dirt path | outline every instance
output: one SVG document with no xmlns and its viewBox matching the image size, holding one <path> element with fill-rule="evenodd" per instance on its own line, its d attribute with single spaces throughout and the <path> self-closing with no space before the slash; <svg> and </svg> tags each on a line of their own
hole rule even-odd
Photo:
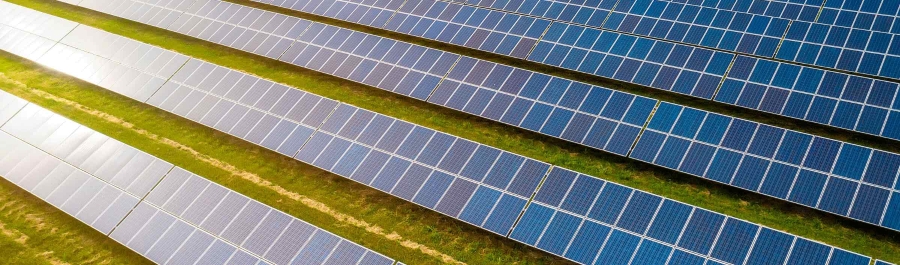
<svg viewBox="0 0 900 265">
<path fill-rule="evenodd" d="M 116 124 L 150 139 L 188 153 L 198 160 L 228 172 L 235 176 L 251 182 L 261 187 L 266 188 L 286 197 L 296 201 L 330 216 L 339 222 L 362 228 L 369 232 L 395 242 L 412 250 L 416 250 L 450 264 L 465 264 L 448 255 L 444 254 L 439 251 L 405 238 L 392 231 L 387 231 L 381 227 L 356 218 L 333 209 L 326 204 L 316 200 L 286 189 L 250 172 L 245 171 L 225 162 L 201 153 L 183 144 L 139 128 L 132 124 L 112 115 L 84 106 L 76 102 L 56 96 L 41 90 L 31 88 L 1 73 L 0 79 L 15 84 L 24 90 L 37 96 L 63 104 L 108 122 Z"/>
</svg>

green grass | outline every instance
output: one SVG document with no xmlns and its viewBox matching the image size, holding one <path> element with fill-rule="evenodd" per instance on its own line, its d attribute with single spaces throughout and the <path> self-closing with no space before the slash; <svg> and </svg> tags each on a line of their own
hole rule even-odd
<svg viewBox="0 0 900 265">
<path fill-rule="evenodd" d="M 59 264 L 63 262 L 71 264 L 154 264 L 99 232 L 70 216 L 4 179 L 0 178 L 0 264 Z"/>
<path fill-rule="evenodd" d="M 251 73 L 305 90 L 492 146 L 708 209 L 889 261 L 900 262 L 900 240 L 897 233 L 744 191 L 564 142 L 361 85 L 144 25 L 48 0 L 13 0 L 12 2 L 222 65 Z M 154 133 L 177 141 L 206 154 L 257 174 L 287 189 L 326 203 L 342 212 L 380 226 L 468 263 L 551 263 L 560 261 L 548 255 L 415 206 L 281 156 L 215 131 L 81 82 L 42 70 L 19 59 L 6 58 L 0 61 L 0 72 L 29 86 L 114 115 Z M 128 143 L 189 169 L 289 213 L 379 251 L 415 263 L 435 261 L 408 251 L 394 243 L 380 241 L 357 229 L 331 224 L 333 220 L 281 196 L 226 175 L 187 156 L 123 131 L 17 89 L 12 89 L 13 93 L 30 99 Z"/>
</svg>

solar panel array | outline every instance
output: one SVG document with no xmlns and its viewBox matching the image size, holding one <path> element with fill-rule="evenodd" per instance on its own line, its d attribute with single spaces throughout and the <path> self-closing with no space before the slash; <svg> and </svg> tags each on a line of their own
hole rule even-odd
<svg viewBox="0 0 900 265">
<path fill-rule="evenodd" d="M 553 185 L 545 183 L 540 190 L 537 185 L 548 175 L 553 176 L 566 170 L 364 110 L 285 87 L 268 81 L 192 59 L 173 76 L 147 103 L 154 105 L 223 131 L 283 153 L 291 153 L 292 149 L 282 149 L 286 145 L 300 148 L 295 158 L 418 204 L 503 235 L 510 233 L 517 240 L 527 231 L 544 229 L 545 216 L 529 213 L 510 231 L 516 218 L 522 214 L 533 194 L 565 194 L 569 184 Z M 699 253 L 685 246 L 648 239 L 646 244 L 660 244 L 659 249 L 676 249 L 679 256 L 722 263 L 722 258 L 709 253 Z M 586 218 L 594 223 L 593 227 L 603 227 L 623 236 L 642 236 L 629 231 L 625 222 L 620 224 L 588 214 Z M 576 249 L 597 245 L 597 238 L 585 239 L 589 235 L 563 233 L 555 238 Z M 868 262 L 868 258 L 797 238 L 825 251 L 823 255 L 837 261 L 848 257 L 851 261 Z M 581 251 L 577 255 L 604 256 L 613 253 L 630 256 L 636 249 L 610 244 L 609 248 Z M 620 208 L 600 206 L 594 212 L 604 215 L 619 215 Z M 555 248 L 536 241 L 527 243 L 562 256 Z M 642 254 L 637 256 L 659 262 L 669 260 L 668 254 L 664 257 L 653 257 Z M 609 187 L 618 186 L 631 194 L 653 195 L 609 183 Z M 607 205 L 605 201 L 580 202 L 586 205 Z M 589 190 L 586 196 L 572 195 L 581 199 L 607 195 L 594 195 Z M 736 246 L 740 251 L 750 252 L 749 246 Z M 612 200 L 623 200 L 622 194 L 616 194 Z M 693 207 L 671 201 L 670 203 L 693 209 Z M 568 211 L 568 206 L 561 206 L 560 211 Z M 794 240 L 792 236 L 771 231 Z M 782 246 L 782 251 L 787 251 L 791 246 Z M 196 186 L 187 181 L 184 187 Z M 605 182 L 591 177 L 591 181 Z M 67 37 L 78 38 L 78 33 Z M 233 125 L 222 127 L 223 122 Z M 290 144 L 298 141 L 302 146 Z M 708 213 L 724 219 L 722 215 Z"/>
<path fill-rule="evenodd" d="M 734 142 L 723 142 L 725 131 L 761 127 L 784 134 L 783 129 L 696 110 L 687 111 L 691 116 L 690 124 L 676 131 L 650 128 L 647 138 L 632 149 L 656 101 L 495 64 L 462 57 L 457 63 L 457 69 L 473 71 L 452 70 L 428 101 L 479 114 L 480 108 L 473 108 L 489 100 L 503 112 L 492 112 L 489 104 L 480 115 L 622 155 L 629 155 L 637 159 L 805 205 L 894 229 L 900 229 L 900 224 L 891 218 L 881 218 L 899 210 L 900 202 L 892 199 L 898 172 L 898 155 L 817 137 L 816 146 L 850 146 L 857 152 L 838 155 L 836 149 L 830 152 L 811 151 L 809 157 L 776 158 L 773 152 L 779 142 L 769 143 L 771 151 L 748 150 L 746 146 L 752 135 L 734 135 Z M 238 73 L 197 61 L 187 65 L 148 102 L 213 127 L 290 156 L 302 146 L 293 139 L 306 139 L 338 103 L 300 92 L 284 92 L 292 89 Z M 762 190 L 759 179 L 746 183 L 731 181 L 731 176 L 753 169 L 760 178 L 769 165 L 720 167 L 714 172 L 706 172 L 712 159 L 729 159 L 736 163 L 741 160 L 742 154 L 753 154 L 752 158 L 784 162 L 790 170 L 801 171 L 803 177 L 794 182 L 796 172 L 786 172 L 782 180 L 767 179 L 769 183 L 795 182 L 810 186 L 814 191 L 810 195 L 818 200 L 791 198 L 783 191 Z M 705 116 L 715 117 L 707 124 L 712 133 L 691 149 L 692 153 L 663 153 L 668 156 L 683 154 L 699 161 L 679 165 L 684 156 L 655 158 L 660 149 L 686 150 L 688 145 L 679 140 L 692 140 Z M 784 147 L 809 148 L 811 135 L 789 132 L 793 136 L 781 141 Z M 293 103 L 279 103 L 279 99 L 306 100 L 309 105 L 294 113 L 288 113 Z M 825 188 L 822 179 L 835 179 L 834 183 L 844 183 L 848 188 L 832 195 L 827 189 L 835 189 L 837 184 Z M 475 86 L 456 85 L 454 80 L 484 80 L 493 81 Z M 850 170 L 844 164 L 870 160 L 880 162 L 858 165 Z M 663 147 L 661 140 L 669 136 L 680 144 Z M 519 95 L 513 102 L 511 95 L 494 91 L 502 83 L 501 92 L 513 92 Z M 845 194 L 860 194 L 859 199 L 834 197 Z M 253 108 L 233 106 L 232 101 L 239 101 Z M 251 87 L 249 92 L 231 89 L 234 83 L 236 88 Z M 806 171 L 816 172 L 816 178 L 806 178 Z M 79 30 L 66 38 L 81 38 Z M 683 108 L 665 102 L 664 108 Z M 674 118 L 667 113 L 668 117 L 653 116 L 653 119 Z M 827 201 L 821 205 L 818 201 L 819 196 Z M 214 87 L 222 79 L 224 86 Z M 266 116 L 265 112 L 275 113 L 274 117 Z M 862 170 L 869 170 L 865 179 Z M 851 159 L 852 154 L 864 156 Z M 321 33 L 329 28 L 321 26 Z M 799 189 L 791 194 L 801 194 Z M 207 107 L 215 108 L 206 113 Z"/>
<path fill-rule="evenodd" d="M 740 13 L 724 9 L 652 0 L 635 2 L 626 1 L 612 7 L 617 1 L 601 1 L 598 7 L 548 1 L 532 2 L 498 1 L 492 7 L 520 13 L 545 12 L 544 18 L 582 23 L 550 23 L 527 59 L 533 61 L 637 84 L 822 124 L 892 139 L 900 140 L 900 133 L 882 129 L 900 125 L 900 107 L 894 107 L 897 83 L 752 57 L 722 52 L 688 46 L 696 45 L 751 54 L 756 54 L 831 68 L 895 78 L 900 72 L 894 65 L 900 63 L 900 49 L 888 48 L 893 38 L 888 34 L 834 27 L 826 43 L 825 35 L 805 32 L 823 32 L 818 24 L 804 28 L 801 23 L 787 32 L 788 21 L 760 14 Z M 387 2 L 375 7 L 344 1 L 318 1 L 310 2 L 284 1 L 259 1 L 265 3 L 353 22 L 362 20 L 345 14 L 369 13 L 375 8 L 386 8 Z M 812 79 L 824 75 L 853 80 L 859 84 L 879 84 L 879 88 L 869 96 L 868 89 L 843 93 L 828 82 L 795 85 L 798 72 L 815 74 Z M 419 33 L 436 32 L 431 39 L 466 46 L 456 41 L 438 36 L 459 36 L 449 26 L 455 17 L 446 16 L 441 20 L 416 25 L 425 25 Z M 608 29 L 644 36 L 639 37 L 582 25 L 587 17 L 608 16 L 604 25 Z M 437 6 L 462 15 L 473 7 L 447 3 Z M 824 97 L 817 106 L 827 117 L 808 112 L 814 97 Z M 832 56 L 820 55 L 818 47 L 826 44 Z M 869 45 L 847 40 L 867 38 Z M 776 70 L 784 72 L 777 80 L 771 77 Z M 758 69 L 752 80 L 748 74 L 750 69 Z M 864 104 L 871 104 L 873 108 L 863 112 Z M 660 41 L 645 37 L 665 39 L 676 42 Z M 842 106 L 838 107 L 836 101 L 848 101 Z M 404 30 L 398 30 L 403 33 L 418 35 Z M 831 116 L 842 118 L 832 120 Z"/>
<path fill-rule="evenodd" d="M 19 186 L 151 260 L 161 264 L 289 264 L 293 261 L 302 261 L 310 264 L 395 264 L 390 259 L 223 187 L 37 106 L 2 92 L 0 101 L 11 103 L 0 112 L 8 118 L 8 113 L 16 113 L 9 119 L 4 119 L 0 140 L 6 148 L 0 150 L 0 175 Z"/>
</svg>

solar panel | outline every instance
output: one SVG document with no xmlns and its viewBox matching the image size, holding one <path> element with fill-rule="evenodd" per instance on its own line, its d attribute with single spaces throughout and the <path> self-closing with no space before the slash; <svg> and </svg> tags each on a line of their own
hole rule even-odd
<svg viewBox="0 0 900 265">
<path fill-rule="evenodd" d="M 28 32 L 53 41 L 58 41 L 73 29 L 74 29 L 77 23 L 16 5 L 3 2 L 0 5 L 3 9 L 0 13 L 0 23 L 20 30 Z"/>
<path fill-rule="evenodd" d="M 5 147 L 0 152 L 0 176 L 19 186 L 106 235 L 112 230 L 118 221 L 125 217 L 128 211 L 138 203 L 138 198 L 100 180 L 93 178 L 88 174 L 75 168 L 68 164 L 4 132 L 0 132 L 0 141 Z"/>
<path fill-rule="evenodd" d="M 426 100 L 443 77 L 458 59 L 459 55 L 426 48 L 385 38 L 374 36 L 319 23 L 313 23 L 287 51 L 283 54 L 279 60 L 375 87 L 422 100 Z"/>
<path fill-rule="evenodd" d="M 93 176 L 100 180 L 126 192 L 137 198 L 141 198 L 172 168 L 172 164 L 168 163 L 53 113 L 34 105 L 28 105 L 1 127 L 3 131 L 28 143 Z"/>
<path fill-rule="evenodd" d="M 414 0 L 412 1 L 393 1 L 388 5 L 394 14 L 390 17 L 382 16 L 385 21 L 379 20 L 363 23 L 371 26 L 402 33 L 450 43 L 471 48 L 492 52 L 519 58 L 525 58 L 551 21 L 521 15 L 472 7 L 450 2 L 430 0 Z M 344 10 L 352 10 L 360 4 L 349 1 L 316 1 L 312 2 L 286 1 L 278 5 L 329 17 L 352 21 L 361 21 L 361 18 L 349 17 L 341 14 L 350 14 Z M 318 8 L 308 8 L 315 5 Z M 266 1 L 273 5 L 272 1 Z"/>
<path fill-rule="evenodd" d="M 221 1 L 210 1 L 202 0 L 195 3 L 181 16 L 166 29 L 245 51 L 272 58 L 277 58 L 287 50 L 291 44 L 307 27 L 310 23 L 309 21 Z M 118 11 L 111 14 L 121 15 Z"/>
<path fill-rule="evenodd" d="M 786 34 L 775 58 L 835 69 L 895 79 L 900 78 L 900 71 L 897 66 L 900 65 L 900 46 L 891 46 L 892 39 L 900 37 L 892 34 L 822 24 L 803 22 L 794 22 Z"/>
<path fill-rule="evenodd" d="M 858 1 L 833 0 L 831 1 L 826 1 L 816 22 L 821 23 L 863 29 L 868 29 L 881 32 L 900 33 L 900 23 L 898 23 L 898 2 L 893 0 L 883 1 L 868 0 Z"/>
<path fill-rule="evenodd" d="M 658 101 L 653 99 L 633 95 L 573 81 L 481 60 L 463 57 L 440 84 L 428 100 L 429 102 L 581 144 L 620 155 L 626 155 L 641 129 Z"/>
<path fill-rule="evenodd" d="M 749 152 L 771 160 L 778 143 L 769 143 L 758 150 L 748 151 L 746 146 L 738 147 L 741 141 L 748 141 L 752 135 L 735 136 L 735 143 L 720 143 L 732 118 L 703 112 L 687 111 L 693 123 L 670 129 L 678 113 L 669 110 L 683 108 L 666 102 L 653 118 L 671 124 L 661 130 L 651 121 L 650 127 L 633 151 L 632 147 L 656 101 L 595 87 L 591 88 L 569 81 L 463 57 L 455 64 L 466 71 L 452 71 L 428 101 L 476 114 L 488 99 L 495 107 L 486 106 L 480 115 L 622 155 L 630 154 L 634 158 L 802 204 L 892 228 L 898 226 L 890 219 L 883 221 L 875 209 L 883 209 L 890 204 L 884 190 L 890 190 L 896 177 L 896 169 L 890 161 L 894 154 L 863 148 L 860 152 L 886 158 L 883 176 L 867 175 L 866 186 L 858 186 L 868 195 L 852 206 L 846 200 L 831 206 L 831 200 L 819 207 L 818 199 L 856 192 L 856 184 L 835 181 L 831 193 L 823 194 L 824 178 L 811 178 L 818 191 L 805 197 L 790 198 L 784 191 L 763 191 L 757 178 L 732 183 L 731 176 L 737 173 L 751 172 L 760 178 L 768 167 L 743 165 L 740 169 L 736 164 L 707 173 L 706 168 L 713 158 L 737 163 L 742 159 L 740 153 Z M 296 153 L 329 113 L 338 109 L 338 103 L 227 69 L 193 60 L 187 64 L 147 102 L 151 104 L 290 156 Z M 857 180 L 862 178 L 861 167 L 832 168 L 837 154 L 825 154 L 817 167 L 807 166 L 801 158 L 782 158 L 788 165 Z M 705 142 L 690 150 L 699 162 L 680 165 L 683 157 L 672 155 L 687 151 L 695 133 Z M 717 116 L 707 124 L 712 130 L 703 135 L 697 134 L 700 124 L 706 116 Z M 500 84 L 523 84 L 515 101 L 502 99 L 519 86 L 500 87 Z M 822 146 L 844 145 L 833 140 L 817 138 Z M 841 155 L 842 163 L 854 163 L 851 154 Z M 663 141 L 670 136 L 687 138 L 667 142 L 662 146 Z M 490 82 L 466 84 L 465 80 L 491 80 Z M 784 132 L 783 129 L 765 126 L 766 131 Z M 660 149 L 681 151 L 664 152 L 665 156 L 656 157 Z M 741 120 L 741 125 L 763 126 Z M 369 139 L 368 146 L 375 146 L 377 139 Z M 718 148 L 727 148 L 731 151 L 715 153 Z M 328 144 L 331 138 L 324 138 L 320 144 Z M 790 194 L 800 194 L 805 186 Z M 760 165 L 759 156 L 752 159 Z M 329 169 L 336 161 L 328 161 Z M 414 159 L 411 153 L 403 158 Z M 348 148 L 343 141 L 340 148 Z"/>
<path fill-rule="evenodd" d="M 309 13 L 320 14 L 324 14 L 330 17 L 336 17 L 344 20 L 375 27 L 382 27 L 393 15 L 395 11 L 403 5 L 404 1 L 392 0 L 371 0 L 354 2 L 322 0 L 304 1 L 286 1 L 279 0 L 275 1 L 268 1 L 265 3 L 276 5 Z"/>
<path fill-rule="evenodd" d="M 804 120 L 893 139 L 900 139 L 900 131 L 889 129 L 900 126 L 900 101 L 896 96 L 899 84 L 895 83 L 789 64 L 770 60 L 739 56 L 735 60 L 731 69 L 714 100 L 721 102 Z"/>
<path fill-rule="evenodd" d="M 166 212 L 143 202 L 136 206 L 110 236 L 114 239 L 138 253 L 159 264 L 183 264 L 195 262 L 206 264 L 270 264 L 249 254 L 245 250 L 237 248 L 221 240 L 194 226 L 190 225 Z"/>
<path fill-rule="evenodd" d="M 4 91 L 0 90 L 0 126 L 1 126 L 12 117 L 27 104 L 27 102 Z"/>
<path fill-rule="evenodd" d="M 766 125 L 662 102 L 629 157 L 633 158 L 715 181 L 874 224 L 882 224 L 884 212 L 897 207 L 888 202 L 892 194 L 900 165 L 900 155 L 881 151 Z"/>
<path fill-rule="evenodd" d="M 760 264 L 782 264 L 789 260 L 788 264 L 824 264 L 830 259 L 833 264 L 868 264 L 870 259 L 839 249 L 829 247 L 781 232 L 691 206 L 564 169 L 554 167 L 513 231 L 510 238 L 558 255 L 581 264 L 660 264 L 694 264 Z M 809 257 L 813 248 L 820 251 L 817 257 Z"/>
<path fill-rule="evenodd" d="M 274 264 L 293 264 L 299 262 L 314 264 L 378 264 L 387 265 L 394 264 L 393 260 L 312 225 L 182 169 L 176 167 L 146 198 L 143 203 L 159 209 L 189 225 L 198 227 L 212 235 L 223 239 L 254 255 Z M 358 263 L 364 259 L 367 263 Z"/>
<path fill-rule="evenodd" d="M 145 1 L 117 1 L 114 3 L 102 0 L 80 0 L 78 5 L 106 13 L 112 13 L 119 14 L 125 18 L 161 28 L 165 28 L 181 15 L 194 1 L 165 0 Z"/>
<path fill-rule="evenodd" d="M 316 263 L 371 264 L 394 264 L 393 260 L 281 212 L 108 137 L 56 114 L 3 93 L 0 100 L 7 101 L 14 99 L 20 110 L 0 128 L 0 143 L 10 148 L 0 149 L 0 175 L 158 264 L 191 264 L 196 261 L 218 264 L 289 264 L 294 260 L 312 261 Z M 318 238 L 324 238 L 335 244 L 316 244 Z"/>
</svg>

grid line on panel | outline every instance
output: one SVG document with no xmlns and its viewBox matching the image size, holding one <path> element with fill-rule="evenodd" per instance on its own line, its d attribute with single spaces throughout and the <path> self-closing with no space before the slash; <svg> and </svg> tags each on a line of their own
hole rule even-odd
<svg viewBox="0 0 900 265">
<path fill-rule="evenodd" d="M 102 233 L 106 233 L 94 225 L 98 218 L 102 217 L 108 208 L 114 206 L 113 202 L 104 209 L 104 210 L 91 220 L 85 220 L 81 218 L 79 213 L 85 209 L 88 205 L 96 199 L 97 194 L 93 194 L 90 198 L 86 198 L 78 212 L 72 212 L 63 210 L 64 213 L 86 224 L 95 230 Z M 44 154 L 46 158 L 50 158 L 57 162 L 57 166 L 64 165 L 74 170 L 70 172 L 80 172 L 88 176 L 93 177 L 92 175 L 38 148 L 25 141 L 14 136 L 6 132 L 0 132 L 0 134 L 6 135 L 12 139 L 35 151 L 39 154 Z M 66 202 L 62 202 L 57 205 L 46 200 L 37 195 L 31 190 L 24 187 L 10 179 L 7 179 L 26 191 L 31 194 L 40 198 L 58 209 L 62 210 Z M 111 187 L 119 192 L 119 193 L 113 201 L 116 202 L 123 195 L 131 196 L 130 194 L 108 183 L 98 182 L 105 186 L 98 188 L 98 191 L 105 189 L 107 187 Z M 74 196 L 87 181 L 76 187 L 70 197 Z M 34 172 L 30 171 L 24 174 L 30 175 Z M 6 177 L 15 177 L 13 176 L 3 176 Z M 52 193 L 47 196 L 48 199 Z M 25 162 L 26 161 L 21 161 L 18 163 Z"/>
<path fill-rule="evenodd" d="M 315 129 L 314 127 L 314 133 L 309 137 L 307 139 L 301 146 L 291 157 L 295 157 L 299 154 L 300 150 L 303 150 L 303 147 L 311 140 L 313 135 L 320 130 L 323 125 L 324 127 L 324 125 L 337 109 L 337 108 L 343 104 L 343 103 L 338 102 L 340 103 L 335 104 L 335 105 L 329 113 L 323 120 Z M 323 96 L 323 100 L 326 99 Z"/>
<path fill-rule="evenodd" d="M 648 128 L 647 127 L 652 119 L 655 113 L 659 107 L 662 102 L 663 101 L 657 101 L 653 108 L 644 124 L 642 126 L 635 139 L 631 145 L 628 150 L 629 150 L 627 154 L 623 155 L 626 157 L 631 157 L 631 155 L 635 148 L 637 144 L 641 139 L 641 138 L 644 133 Z"/>
<path fill-rule="evenodd" d="M 118 222 L 116 224 L 110 231 L 110 232 L 105 235 L 109 236 L 113 235 L 112 234 L 118 227 L 120 225 L 128 218 L 137 206 L 138 205 L 140 205 L 153 190 L 157 186 L 164 180 L 167 175 L 173 171 L 175 167 L 174 166 L 168 170 L 164 176 L 158 180 L 150 190 L 150 192 L 147 192 L 143 197 L 139 198 L 138 204 L 127 212 L 123 218 Z"/>
<path fill-rule="evenodd" d="M 534 198 L 541 187 L 545 182 L 551 171 L 556 167 L 551 165 L 547 171 L 543 175 L 541 180 L 535 190 L 526 202 L 525 206 L 519 214 L 506 234 L 505 237 L 509 238 L 512 233 L 516 228 L 527 210 L 530 205 L 534 202 Z"/>
</svg>

